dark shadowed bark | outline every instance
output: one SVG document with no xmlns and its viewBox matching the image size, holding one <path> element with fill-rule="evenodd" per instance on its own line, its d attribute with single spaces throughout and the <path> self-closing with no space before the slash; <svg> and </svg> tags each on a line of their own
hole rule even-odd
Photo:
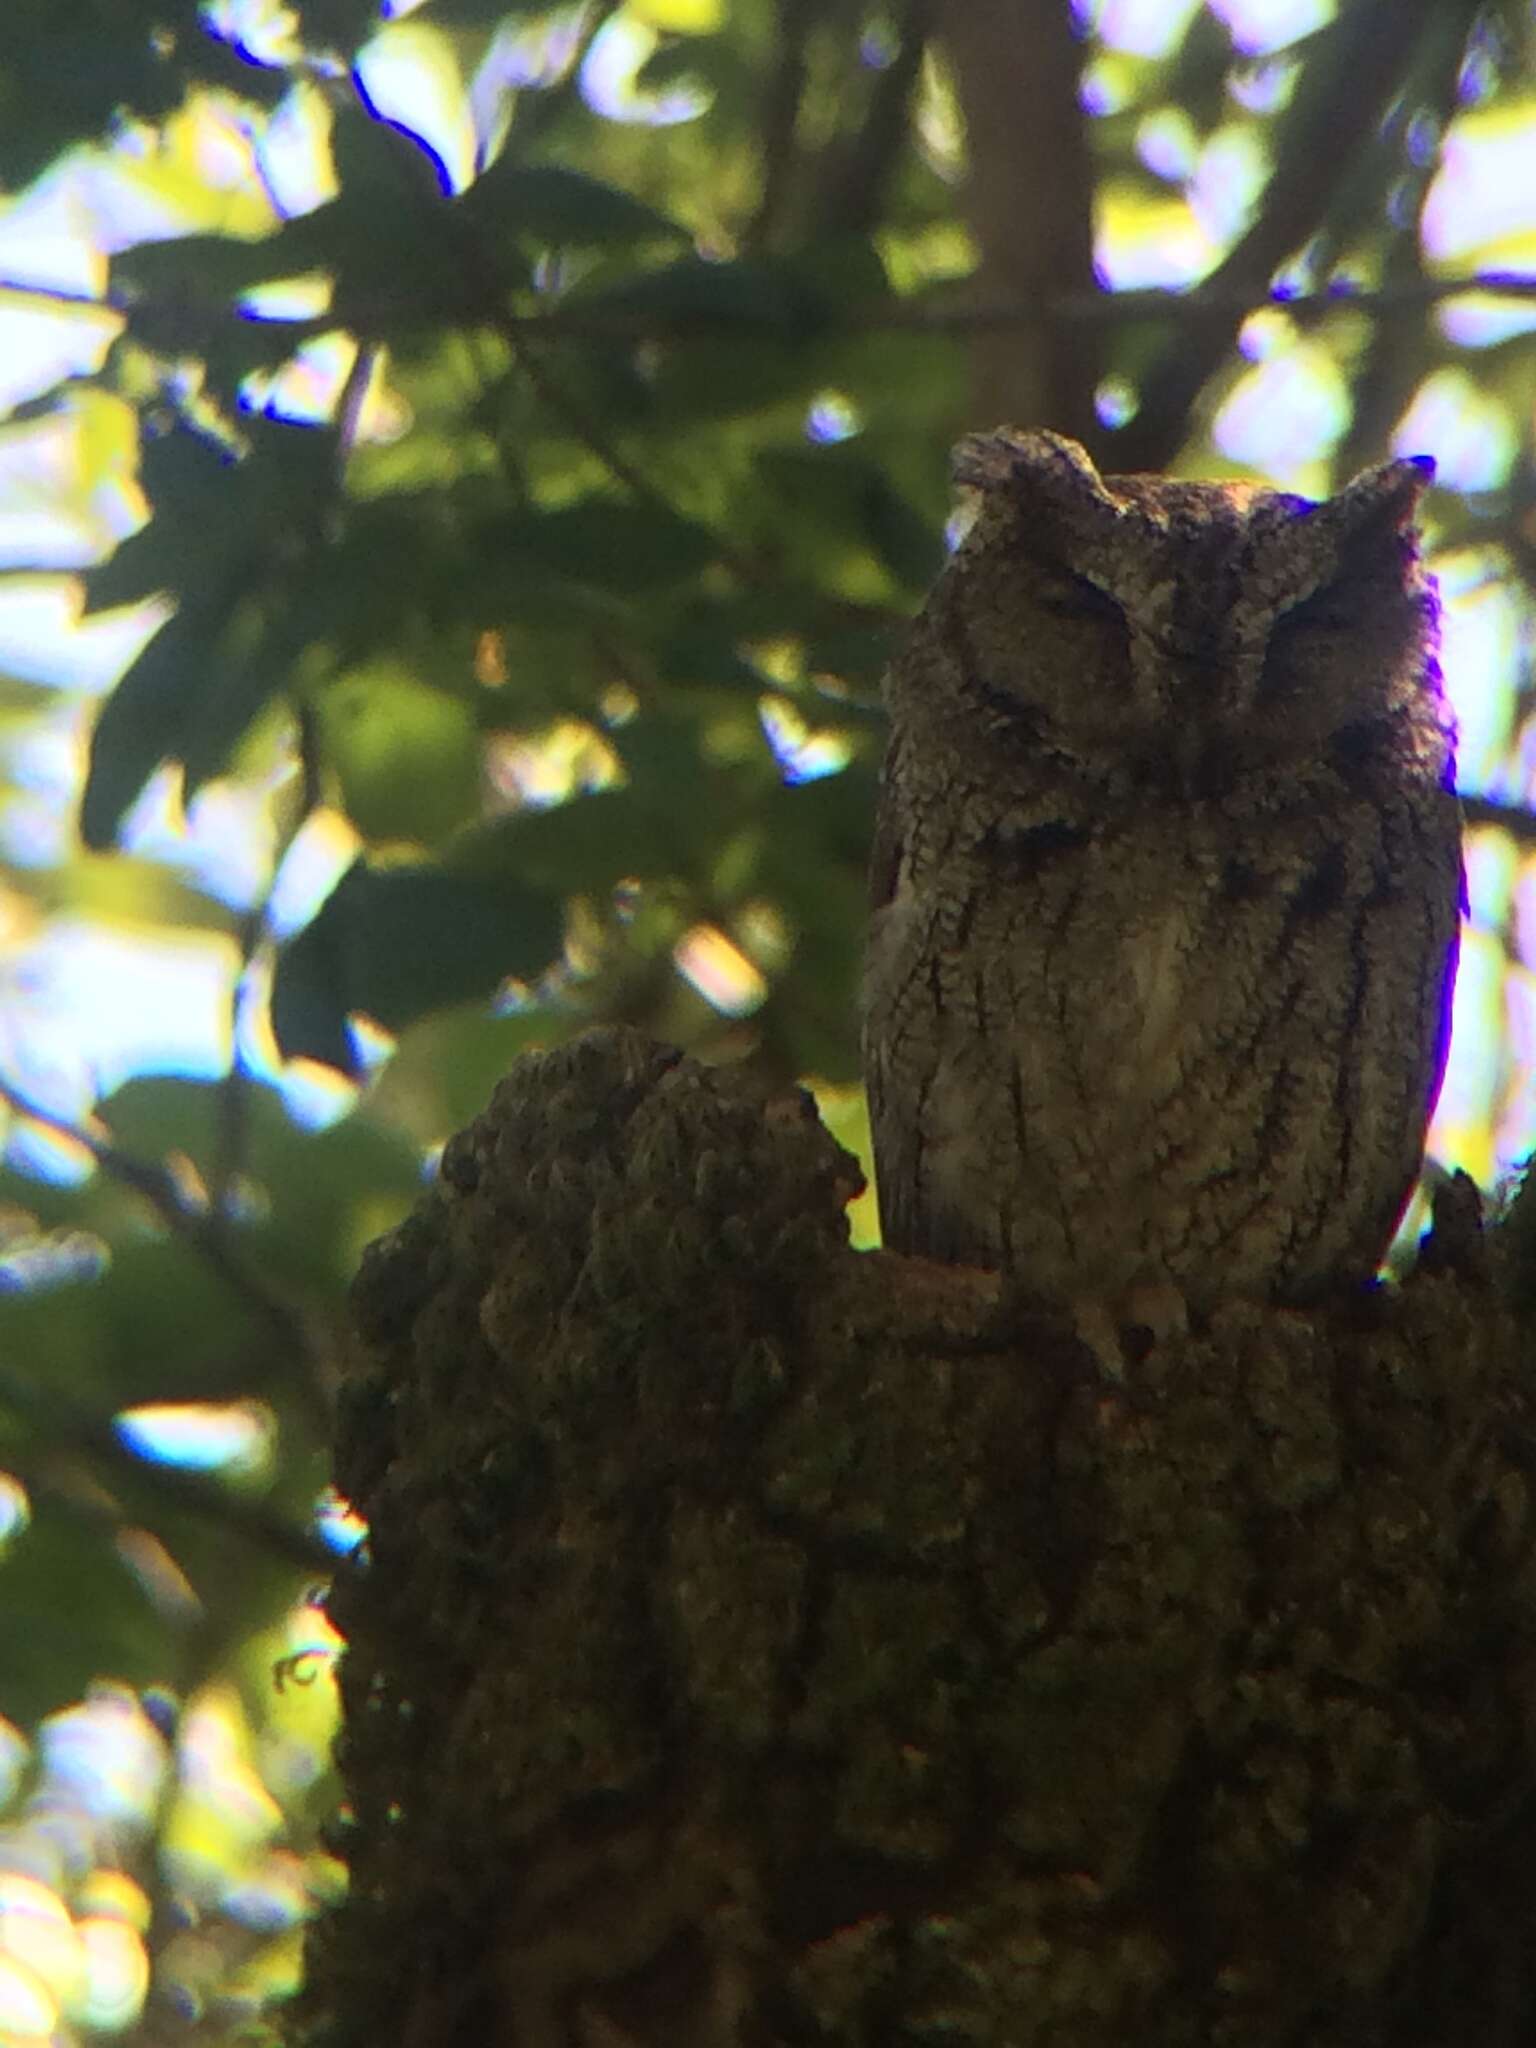
<svg viewBox="0 0 1536 2048">
<path fill-rule="evenodd" d="M 353 1896 L 314 1941 L 303 2039 L 342 2048 L 462 2042 L 520 2048 L 904 2048 L 904 2044 L 1287 2044 L 1455 2048 L 1530 2041 L 1536 2023 L 1532 1411 L 1519 1334 L 1490 1281 L 1473 1203 L 1448 1202 L 1430 1252 L 1404 1290 L 1310 1317 L 1239 1303 L 1108 1383 L 1059 1327 L 1008 1323 L 985 1276 L 849 1251 L 842 1208 L 858 1176 L 799 1093 L 775 1095 L 616 1029 L 522 1062 L 445 1156 L 440 1184 L 366 1259 L 355 1293 L 361 1344 L 341 1420 L 338 1481 L 372 1523 L 368 1558 L 339 1579 Z"/>
<path fill-rule="evenodd" d="M 939 19 L 965 121 L 968 170 L 961 204 L 978 249 L 978 268 L 972 283 L 978 302 L 1042 308 L 1040 320 L 979 334 L 972 348 L 971 425 L 987 429 L 1001 422 L 1053 426 L 1092 446 L 1098 441 L 1094 397 L 1099 337 L 1045 317 L 1045 302 L 1054 295 L 1090 290 L 1094 283 L 1092 197 L 1094 172 L 1077 88 L 1082 51 L 1063 0 L 946 0 Z"/>
</svg>

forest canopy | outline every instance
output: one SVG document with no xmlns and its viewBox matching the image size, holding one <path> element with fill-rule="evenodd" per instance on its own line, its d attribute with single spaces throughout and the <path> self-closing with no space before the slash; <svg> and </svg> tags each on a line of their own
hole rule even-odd
<svg viewBox="0 0 1536 2048">
<path fill-rule="evenodd" d="M 1105 469 L 1255 477 L 1310 496 L 1390 453 L 1435 456 L 1427 519 L 1468 815 L 1469 904 L 1451 1069 L 1430 1143 L 1432 1176 L 1462 1165 L 1489 1188 L 1530 1150 L 1536 999 L 1528 672 L 1536 559 L 1536 26 L 1526 0 L 952 0 L 599 0 L 554 8 L 495 0 L 10 1 L 0 33 L 0 1092 L 6 1105 L 0 1342 L 1 1914 L 30 1914 L 31 1945 L 0 1938 L 0 2042 L 110 2038 L 165 2002 L 199 2040 L 252 2039 L 295 1982 L 303 1927 L 343 1882 L 325 1843 L 334 1638 L 312 1593 L 359 1528 L 326 1487 L 326 1438 L 350 1273 L 518 1053 L 610 1020 L 813 1087 L 834 1134 L 865 1156 L 855 997 L 886 660 L 958 532 L 947 451 L 959 432 L 1009 419 L 1074 433 Z"/>
</svg>

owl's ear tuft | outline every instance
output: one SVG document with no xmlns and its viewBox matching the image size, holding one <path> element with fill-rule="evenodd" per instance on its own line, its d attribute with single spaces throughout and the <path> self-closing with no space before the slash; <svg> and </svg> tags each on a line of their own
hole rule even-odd
<svg viewBox="0 0 1536 2048">
<path fill-rule="evenodd" d="M 1431 456 L 1417 456 L 1388 462 L 1364 471 L 1349 483 L 1329 504 L 1343 532 L 1352 538 L 1366 539 L 1370 535 L 1401 531 L 1411 526 L 1424 493 L 1434 481 L 1435 463 Z"/>
<path fill-rule="evenodd" d="M 952 460 L 952 476 L 957 484 L 990 492 L 1004 492 L 1024 502 L 1041 501 L 1062 508 L 1081 509 L 1090 503 L 1110 507 L 1116 504 L 1088 454 L 1076 441 L 1051 431 L 1004 427 L 990 432 L 964 436 L 955 447 Z"/>
</svg>

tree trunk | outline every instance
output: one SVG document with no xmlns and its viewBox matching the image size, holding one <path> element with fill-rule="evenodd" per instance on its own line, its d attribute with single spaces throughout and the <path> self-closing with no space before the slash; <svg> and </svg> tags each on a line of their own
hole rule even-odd
<svg viewBox="0 0 1536 2048">
<path fill-rule="evenodd" d="M 808 2048 L 1002 2048 L 1527 2043 L 1536 2028 L 1532 1408 L 1517 1335 L 1464 1210 L 1403 1289 L 1307 1316 L 1242 1302 L 1108 1382 L 1063 1327 L 1008 1316 L 989 1277 L 849 1250 L 842 1209 L 859 1178 L 800 1093 L 765 1097 L 740 1070 L 710 1070 L 623 1029 L 522 1061 L 446 1157 L 417 1214 L 368 1253 L 355 1293 L 361 1344 L 341 1423 L 337 1481 L 372 1524 L 367 1556 L 338 1579 L 353 1894 L 315 1937 L 299 2038 L 335 2048 Z"/>
<path fill-rule="evenodd" d="M 988 430 L 1003 422 L 1056 428 L 1097 449 L 1102 443 L 1093 397 L 1100 373 L 1101 334 L 1052 319 L 1047 302 L 1062 294 L 1088 294 L 1094 287 L 1092 196 L 1094 173 L 1078 86 L 1082 50 L 1062 0 L 946 0 L 939 19 L 965 122 L 968 170 L 961 203 L 980 258 L 971 288 L 980 305 L 1041 309 L 1036 321 L 1013 320 L 978 334 L 972 347 L 969 425 Z"/>
</svg>

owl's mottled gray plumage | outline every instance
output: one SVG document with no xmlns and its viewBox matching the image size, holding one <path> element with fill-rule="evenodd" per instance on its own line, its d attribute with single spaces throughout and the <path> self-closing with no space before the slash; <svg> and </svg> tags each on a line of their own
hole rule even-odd
<svg viewBox="0 0 1536 2048">
<path fill-rule="evenodd" d="M 981 494 L 974 524 L 929 598 L 886 682 L 892 724 L 877 829 L 863 1036 L 882 1224 L 890 1248 L 1009 1272 L 1045 1296 L 1115 1302 L 1168 1286 L 1195 1306 L 1234 1294 L 1300 1301 L 1373 1273 L 1413 1184 L 1444 1056 L 1462 886 L 1452 735 L 1438 679 L 1434 587 L 1420 568 L 1412 517 L 1430 466 L 1392 461 L 1320 504 L 1255 486 L 1099 475 L 1078 445 L 1052 433 L 1004 430 L 961 443 L 956 474 Z"/>
</svg>

